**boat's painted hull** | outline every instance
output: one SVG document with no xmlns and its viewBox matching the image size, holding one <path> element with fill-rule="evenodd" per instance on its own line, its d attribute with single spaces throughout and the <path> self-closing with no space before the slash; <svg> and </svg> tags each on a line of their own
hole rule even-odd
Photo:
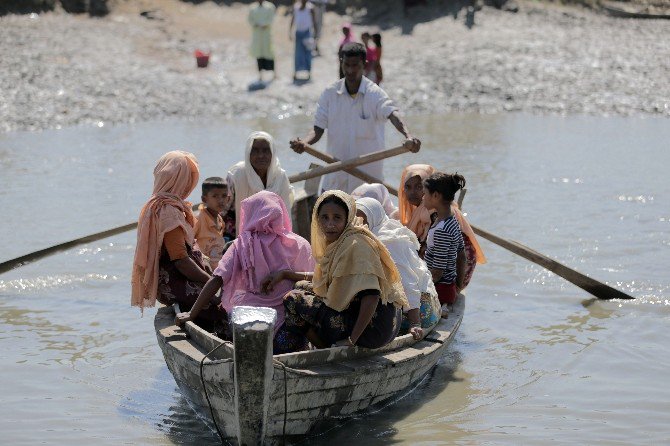
<svg viewBox="0 0 670 446">
<path fill-rule="evenodd" d="M 460 299 L 448 319 L 443 319 L 424 340 L 413 342 L 408 335 L 396 339 L 390 346 L 377 350 L 354 348 L 339 348 L 274 356 L 275 360 L 287 365 L 286 371 L 277 363 L 274 368 L 268 415 L 267 442 L 280 438 L 284 432 L 285 383 L 284 376 L 286 372 L 287 409 L 285 435 L 306 435 L 315 424 L 330 417 L 352 415 L 390 398 L 417 383 L 434 367 L 453 338 L 463 316 L 464 299 Z M 205 419 L 211 418 L 200 376 L 200 361 L 206 352 L 221 341 L 208 335 L 192 331 L 188 339 L 185 332 L 173 325 L 174 313 L 170 307 L 159 309 L 155 319 L 156 334 L 167 364 L 182 392 Z M 226 345 L 217 352 L 218 359 L 205 361 L 203 376 L 217 423 L 226 437 L 236 438 L 232 346 Z"/>
</svg>

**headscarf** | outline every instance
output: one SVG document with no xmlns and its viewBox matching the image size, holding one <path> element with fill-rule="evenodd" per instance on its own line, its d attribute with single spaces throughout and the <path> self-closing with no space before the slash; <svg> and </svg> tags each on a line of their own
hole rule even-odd
<svg viewBox="0 0 670 446">
<path fill-rule="evenodd" d="M 434 211 L 425 207 L 423 203 L 418 206 L 412 205 L 405 196 L 405 182 L 415 176 L 419 176 L 422 182 L 431 175 L 436 172 L 435 168 L 426 164 L 415 164 L 407 167 L 402 171 L 400 186 L 398 190 L 399 208 L 399 219 L 402 224 L 406 226 L 416 234 L 420 241 L 425 240 L 431 225 L 431 215 Z"/>
<path fill-rule="evenodd" d="M 313 291 L 321 297 L 327 306 L 337 311 L 344 311 L 358 292 L 368 289 L 380 289 L 382 304 L 391 303 L 400 307 L 408 305 L 402 286 L 399 273 L 387 249 L 356 217 L 356 205 L 354 199 L 343 191 L 331 190 L 321 195 L 315 205 L 312 216 L 311 231 L 312 250 L 316 263 L 313 279 Z M 335 196 L 342 200 L 347 206 L 348 217 L 345 229 L 337 240 L 328 245 L 318 222 L 318 209 L 322 202 L 330 196 Z"/>
<path fill-rule="evenodd" d="M 154 171 L 154 181 L 153 194 L 141 210 L 138 225 L 137 242 L 133 266 L 132 277 L 131 305 L 142 308 L 155 306 L 158 290 L 159 262 L 164 235 L 179 227 L 183 229 L 186 241 L 189 245 L 193 245 L 195 220 L 190 203 L 185 200 L 195 188 L 199 179 L 199 172 L 197 160 L 193 154 L 182 151 L 171 151 L 162 156 L 158 161 Z"/>
<path fill-rule="evenodd" d="M 293 188 L 290 184 L 285 170 L 281 168 L 280 164 L 275 152 L 274 141 L 271 135 L 262 131 L 255 131 L 250 134 L 247 141 L 245 153 L 245 160 L 238 163 L 230 169 L 229 176 L 233 182 L 233 186 L 235 195 L 236 227 L 240 226 L 240 215 L 239 210 L 241 201 L 256 193 L 265 190 L 273 192 L 280 196 L 283 199 L 287 209 L 291 209 L 293 202 Z M 267 174 L 267 187 L 264 187 L 263 183 L 259 175 L 255 171 L 250 162 L 250 154 L 252 149 L 253 143 L 256 139 L 262 139 L 269 143 L 272 156 Z"/>
<path fill-rule="evenodd" d="M 402 172 L 398 198 L 399 198 L 399 218 L 401 223 L 411 229 L 417 236 L 421 240 L 425 240 L 431 225 L 431 215 L 435 210 L 426 208 L 423 204 L 415 206 L 410 203 L 405 196 L 404 187 L 407 180 L 415 176 L 419 176 L 422 182 L 431 175 L 436 172 L 435 168 L 426 164 L 415 164 L 407 167 Z M 459 223 L 461 230 L 469 239 L 475 250 L 477 263 L 481 264 L 486 263 L 486 259 L 472 228 L 459 208 L 456 202 L 452 202 L 451 210 L 455 217 Z"/>
<path fill-rule="evenodd" d="M 351 196 L 355 199 L 366 197 L 369 197 L 375 199 L 382 204 L 384 210 L 387 216 L 390 216 L 397 211 L 397 208 L 391 199 L 389 191 L 383 184 L 377 183 L 364 183 L 352 191 Z"/>
<path fill-rule="evenodd" d="M 396 220 L 389 219 L 382 206 L 377 200 L 367 197 L 356 200 L 356 207 L 366 215 L 367 223 L 370 230 L 388 250 L 400 274 L 403 287 L 409 303 L 405 310 L 420 308 L 421 293 L 427 293 L 433 296 L 437 295 L 430 272 L 425 263 L 418 255 L 420 244 L 415 234 Z"/>
<path fill-rule="evenodd" d="M 340 51 L 345 44 L 355 41 L 354 40 L 354 36 L 351 23 L 346 22 L 342 27 L 342 28 L 347 29 L 349 30 L 349 34 L 343 37 L 340 41 L 339 47 Z"/>
<path fill-rule="evenodd" d="M 466 219 L 464 215 L 458 206 L 458 204 L 454 201 L 451 206 L 451 209 L 458 222 L 462 232 L 467 236 L 471 243 L 475 251 L 476 261 L 479 264 L 483 264 L 488 263 L 482 249 L 479 244 L 477 240 L 474 232 L 472 228 Z"/>
<path fill-rule="evenodd" d="M 267 191 L 261 191 L 242 201 L 240 212 L 241 225 L 236 239 L 221 259 L 213 274 L 223 277 L 222 306 L 230 314 L 233 307 L 242 305 L 271 307 L 277 309 L 277 322 L 275 326 L 275 332 L 281 327 L 285 316 L 282 296 L 294 287 L 291 281 L 285 280 L 275 285 L 274 289 L 267 294 L 262 294 L 260 288 L 262 280 L 270 273 L 286 269 L 294 271 L 313 271 L 314 265 L 310 245 L 304 238 L 292 233 L 291 221 L 283 200 L 277 194 Z"/>
</svg>

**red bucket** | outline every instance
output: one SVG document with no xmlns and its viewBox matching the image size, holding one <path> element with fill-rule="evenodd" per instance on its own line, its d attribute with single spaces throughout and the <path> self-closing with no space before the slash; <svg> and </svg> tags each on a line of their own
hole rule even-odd
<svg viewBox="0 0 670 446">
<path fill-rule="evenodd" d="M 202 68 L 204 68 L 208 66 L 209 58 L 211 53 L 205 53 L 200 50 L 195 50 L 194 54 L 196 59 L 197 65 L 197 67 Z"/>
</svg>

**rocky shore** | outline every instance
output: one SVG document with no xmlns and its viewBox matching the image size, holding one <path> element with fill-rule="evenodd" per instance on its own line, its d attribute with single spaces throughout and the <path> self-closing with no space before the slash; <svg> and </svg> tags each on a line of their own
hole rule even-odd
<svg viewBox="0 0 670 446">
<path fill-rule="evenodd" d="M 292 81 L 292 43 L 288 39 L 288 17 L 280 6 L 274 28 L 279 78 L 260 91 L 249 91 L 249 86 L 256 78 L 255 61 L 248 56 L 249 32 L 246 23 L 246 5 L 207 2 L 195 5 L 174 0 L 139 0 L 122 4 L 103 19 L 57 12 L 0 16 L 0 131 L 33 130 L 89 124 L 147 121 L 171 117 L 224 117 L 283 116 L 312 112 L 320 91 L 336 78 L 338 28 L 347 18 L 330 11 L 326 16 L 326 30 L 321 46 L 323 56 L 315 59 L 311 82 L 296 86 Z M 384 87 L 408 115 L 454 111 L 492 113 L 511 111 L 538 113 L 619 115 L 670 115 L 670 21 L 622 19 L 600 15 L 589 10 L 521 0 L 517 14 L 486 7 L 469 17 L 465 10 L 443 11 L 411 10 L 407 17 L 398 17 L 389 12 L 373 15 L 374 10 L 353 18 L 357 35 L 364 29 L 381 30 L 384 37 Z M 197 70 L 192 52 L 198 48 L 212 52 L 210 67 Z"/>
</svg>

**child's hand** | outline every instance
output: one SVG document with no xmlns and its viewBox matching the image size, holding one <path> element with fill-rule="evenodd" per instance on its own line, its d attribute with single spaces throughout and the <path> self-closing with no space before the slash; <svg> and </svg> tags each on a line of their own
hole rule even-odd
<svg viewBox="0 0 670 446">
<path fill-rule="evenodd" d="M 183 313 L 178 313 L 175 317 L 175 325 L 181 327 L 187 322 L 192 320 L 190 312 L 181 312 Z"/>
<path fill-rule="evenodd" d="M 267 294 L 274 289 L 274 286 L 281 281 L 284 280 L 284 271 L 277 271 L 279 272 L 274 272 L 267 275 L 261 282 L 261 293 Z"/>
<path fill-rule="evenodd" d="M 419 326 L 413 326 L 415 327 L 411 327 L 409 331 L 415 340 L 420 340 L 423 335 L 423 329 Z"/>
</svg>

